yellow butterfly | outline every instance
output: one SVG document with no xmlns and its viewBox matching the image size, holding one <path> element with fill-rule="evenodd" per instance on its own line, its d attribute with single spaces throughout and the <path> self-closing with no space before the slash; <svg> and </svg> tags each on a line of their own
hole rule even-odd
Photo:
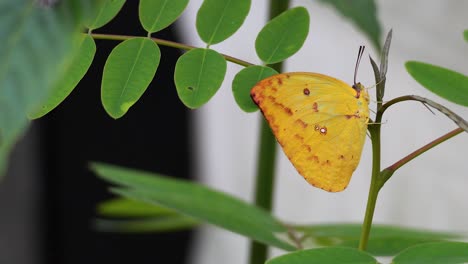
<svg viewBox="0 0 468 264">
<path fill-rule="evenodd" d="M 366 136 L 367 125 L 369 118 L 369 97 L 367 91 L 360 83 L 350 86 L 344 82 L 329 76 L 316 73 L 292 72 L 272 76 L 261 81 L 251 90 L 251 97 L 261 110 L 286 155 L 300 174 L 312 185 L 330 192 L 339 192 L 346 188 L 354 171 L 359 163 Z"/>
</svg>

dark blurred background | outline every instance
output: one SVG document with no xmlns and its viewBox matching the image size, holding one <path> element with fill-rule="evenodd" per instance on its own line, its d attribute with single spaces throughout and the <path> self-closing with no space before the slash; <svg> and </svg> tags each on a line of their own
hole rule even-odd
<svg viewBox="0 0 468 264">
<path fill-rule="evenodd" d="M 181 51 L 160 46 L 162 55 L 155 79 L 139 101 L 121 119 L 113 120 L 102 107 L 100 99 L 100 85 L 104 64 L 110 52 L 120 42 L 96 40 L 97 51 L 92 65 L 87 74 L 72 93 L 60 106 L 44 117 L 34 122 L 12 153 L 9 173 L 0 185 L 0 263 L 28 264 L 137 263 L 185 263 L 192 232 L 186 231 L 163 234 L 114 234 L 97 232 L 92 226 L 96 204 L 112 197 L 107 188 L 108 184 L 100 180 L 86 168 L 89 161 L 101 161 L 165 174 L 182 178 L 190 178 L 190 147 L 188 111 L 178 99 L 173 82 L 174 65 Z M 128 1 L 113 22 L 93 32 L 102 33 L 147 36 L 138 19 L 138 1 Z M 176 33 L 172 27 L 152 36 L 170 40 L 177 40 Z"/>
</svg>

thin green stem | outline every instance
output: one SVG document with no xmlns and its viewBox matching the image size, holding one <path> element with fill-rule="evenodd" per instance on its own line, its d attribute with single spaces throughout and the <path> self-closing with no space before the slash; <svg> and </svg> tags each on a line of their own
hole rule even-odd
<svg viewBox="0 0 468 264">
<path fill-rule="evenodd" d="M 262 117 L 260 136 L 260 148 L 258 154 L 258 165 L 256 178 L 255 195 L 255 205 L 265 209 L 271 212 L 274 183 L 274 172 L 276 152 L 277 146 L 275 138 L 267 122 Z M 264 244 L 255 241 L 251 241 L 250 250 L 250 255 L 249 264 L 263 264 L 267 260 L 268 254 L 268 247 Z M 273 18 L 288 9 L 289 4 L 289 0 L 270 0 L 269 19 Z M 282 70 L 282 63 L 278 63 L 270 66 L 280 73 Z"/>
<path fill-rule="evenodd" d="M 197 47 L 192 46 L 176 42 L 161 39 L 157 38 L 149 38 L 152 40 L 156 43 L 160 45 L 179 49 L 186 50 L 191 50 L 197 48 Z M 90 35 L 95 39 L 112 40 L 123 41 L 129 39 L 135 38 L 141 36 L 119 35 L 107 34 L 103 34 L 91 33 Z M 222 54 L 221 54 L 226 60 L 239 65 L 247 67 L 255 64 L 251 63 L 250 63 L 234 57 L 228 55 Z"/>
<path fill-rule="evenodd" d="M 376 120 L 376 124 L 369 128 L 369 130 L 371 137 L 373 158 L 371 182 L 369 192 L 366 209 L 365 215 L 362 227 L 360 240 L 358 249 L 362 250 L 366 250 L 369 238 L 371 228 L 378 195 L 379 191 L 381 187 L 379 174 L 380 175 L 381 148 L 380 135 L 380 126 L 381 116 L 377 114 Z"/>
<path fill-rule="evenodd" d="M 382 106 L 377 113 L 375 123 L 369 129 L 371 136 L 373 156 L 373 160 L 372 175 L 368 198 L 364 221 L 362 227 L 359 245 L 359 250 L 366 250 L 369 238 L 374 213 L 379 192 L 385 183 L 393 174 L 396 170 L 423 153 L 428 150 L 447 140 L 464 131 L 462 128 L 458 128 L 438 138 L 418 149 L 382 171 L 380 171 L 381 150 L 380 133 L 382 115 L 388 107 L 399 102 L 410 100 L 420 101 L 424 103 L 428 103 L 427 101 L 415 96 L 404 96 L 393 99 Z M 431 102 L 431 106 L 436 106 L 438 110 L 442 109 L 445 113 L 447 111 Z"/>
<path fill-rule="evenodd" d="M 393 164 L 386 169 L 390 170 L 395 171 L 407 163 L 428 150 L 453 137 L 465 131 L 461 128 L 457 128 L 432 141 L 431 142 L 416 150 L 411 153 Z"/>
</svg>

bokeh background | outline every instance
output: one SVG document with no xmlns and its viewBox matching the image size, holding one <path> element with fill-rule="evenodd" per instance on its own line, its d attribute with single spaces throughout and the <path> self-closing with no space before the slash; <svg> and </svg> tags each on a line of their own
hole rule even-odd
<svg viewBox="0 0 468 264">
<path fill-rule="evenodd" d="M 253 199 L 254 180 L 260 113 L 246 114 L 237 107 L 231 93 L 231 80 L 242 67 L 229 63 L 224 85 L 209 103 L 197 110 L 188 111 L 178 99 L 172 79 L 174 64 L 181 51 L 162 47 L 162 60 L 154 81 L 142 98 L 125 117 L 116 121 L 107 116 L 100 103 L 100 80 L 105 60 L 117 41 L 97 41 L 98 51 L 92 67 L 79 86 L 63 104 L 43 119 L 35 121 L 14 152 L 8 176 L 0 185 L 0 263 L 34 264 L 39 263 L 145 263 L 232 264 L 247 263 L 248 241 L 244 237 L 207 225 L 194 230 L 168 234 L 124 235 L 100 233 L 91 228 L 95 204 L 112 196 L 105 189 L 107 184 L 97 179 L 85 166 L 89 160 L 99 160 L 201 181 L 207 185 L 249 201 Z M 374 222 L 440 230 L 468 232 L 467 156 L 468 136 L 463 133 L 424 154 L 399 170 L 380 192 Z M 466 74 L 468 47 L 461 34 L 467 27 L 466 13 L 468 2 L 435 0 L 389 1 L 378 0 L 377 5 L 379 18 L 385 33 L 392 28 L 393 38 L 390 53 L 385 100 L 408 94 L 421 95 L 443 104 L 463 117 L 468 117 L 468 109 L 448 102 L 427 91 L 413 80 L 403 68 L 407 60 L 418 60 L 453 69 Z M 333 9 L 319 1 L 295 0 L 291 6 L 306 6 L 311 16 L 310 34 L 302 49 L 286 62 L 286 71 L 307 71 L 323 73 L 351 83 L 358 46 L 366 44 L 366 52 L 357 77 L 367 88 L 375 84 L 367 54 L 378 60 L 379 54 L 362 33 Z M 328 193 L 308 185 L 280 151 L 275 191 L 274 214 L 283 220 L 301 223 L 344 222 L 362 222 L 370 179 L 371 153 L 368 139 L 360 163 L 346 191 L 339 193 Z M 434 114 L 417 102 L 406 102 L 395 106 L 385 113 L 382 131 L 382 166 L 386 167 L 421 146 L 456 127 L 453 122 L 438 112 Z M 239 31 L 226 41 L 211 47 L 218 51 L 254 63 L 260 63 L 254 51 L 255 37 L 265 23 L 268 11 L 266 0 L 254 0 L 248 17 Z M 189 6 L 176 25 L 154 36 L 203 47 L 195 28 L 195 17 L 202 0 L 190 0 Z M 137 1 L 128 1 L 120 13 L 112 22 L 96 32 L 135 35 L 146 35 L 137 19 Z M 375 89 L 370 89 L 370 95 L 375 97 Z M 273 255 L 282 253 L 273 249 Z"/>
</svg>

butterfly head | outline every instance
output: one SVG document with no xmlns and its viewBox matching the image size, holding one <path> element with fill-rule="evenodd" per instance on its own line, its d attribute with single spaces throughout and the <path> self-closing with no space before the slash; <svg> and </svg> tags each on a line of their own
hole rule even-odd
<svg viewBox="0 0 468 264">
<path fill-rule="evenodd" d="M 355 83 L 352 87 L 356 92 L 355 98 L 356 97 L 357 99 L 361 98 L 368 103 L 369 101 L 369 96 L 366 88 L 359 82 L 357 83 Z"/>
</svg>

